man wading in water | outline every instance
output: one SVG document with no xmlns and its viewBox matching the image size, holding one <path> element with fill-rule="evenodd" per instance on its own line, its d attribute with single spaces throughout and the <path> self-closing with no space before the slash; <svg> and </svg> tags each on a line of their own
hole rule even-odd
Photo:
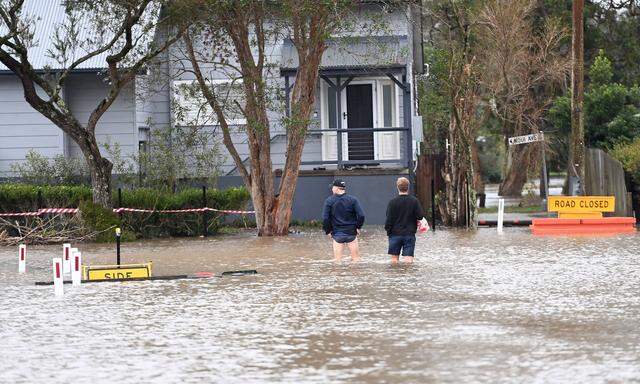
<svg viewBox="0 0 640 384">
<path fill-rule="evenodd" d="M 388 252 L 391 256 L 393 265 L 398 262 L 401 251 L 403 256 L 403 261 L 409 263 L 413 262 L 415 244 L 416 240 L 415 234 L 417 230 L 417 222 L 423 218 L 424 214 L 423 210 L 419 202 L 415 197 L 408 194 L 410 182 L 407 178 L 399 177 L 396 183 L 399 195 L 390 201 L 387 208 L 385 227 L 389 241 L 389 245 Z"/>
<path fill-rule="evenodd" d="M 323 222 L 323 228 L 326 234 L 330 236 L 333 240 L 334 261 L 339 262 L 341 259 L 345 243 L 348 247 L 353 261 L 360 261 L 358 241 L 357 237 L 364 222 L 364 212 L 361 207 L 359 201 L 353 196 L 346 194 L 346 183 L 341 180 L 335 180 L 332 184 L 332 189 L 333 195 L 327 198 L 325 201 L 322 214 Z"/>
</svg>

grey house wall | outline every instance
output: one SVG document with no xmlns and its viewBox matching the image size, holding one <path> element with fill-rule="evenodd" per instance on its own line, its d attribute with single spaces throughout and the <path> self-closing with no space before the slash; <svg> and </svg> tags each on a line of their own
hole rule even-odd
<svg viewBox="0 0 640 384">
<path fill-rule="evenodd" d="M 104 150 L 103 143 L 108 143 L 113 146 L 117 143 L 124 158 L 129 158 L 137 153 L 138 134 L 136 126 L 134 91 L 134 87 L 132 83 L 122 89 L 117 99 L 100 119 L 96 129 L 96 138 L 101 147 L 101 153 L 108 158 L 109 153 Z M 66 99 L 74 116 L 83 124 L 87 122 L 91 112 L 106 95 L 108 89 L 97 74 L 75 74 L 69 78 L 66 88 Z M 82 154 L 77 144 L 72 140 L 68 140 L 69 156 L 82 159 Z"/>
<path fill-rule="evenodd" d="M 12 75 L 2 74 L 0 78 L 0 177 L 11 177 L 16 176 L 11 170 L 11 164 L 24 162 L 26 155 L 31 149 L 50 159 L 57 155 L 82 158 L 79 147 L 55 125 L 30 106 L 24 99 L 22 84 Z M 137 153 L 137 130 L 135 126 L 135 104 L 133 100 L 133 83 L 124 88 L 118 98 L 100 120 L 97 127 L 96 134 L 99 143 L 110 142 L 119 144 L 124 158 Z M 81 123 L 86 123 L 91 111 L 106 94 L 106 88 L 96 73 L 71 74 L 62 94 L 71 110 Z M 102 147 L 104 156 L 109 157 L 106 151 Z"/>
<path fill-rule="evenodd" d="M 26 155 L 30 150 L 34 150 L 47 157 L 65 154 L 64 137 L 62 131 L 28 104 L 25 100 L 22 85 L 14 75 L 0 75 L 0 177 L 12 177 L 11 164 L 24 161 Z"/>
<path fill-rule="evenodd" d="M 342 172 L 338 173 L 328 172 L 322 175 L 307 175 L 303 174 L 299 177 L 294 198 L 292 214 L 292 219 L 302 221 L 321 220 L 321 213 L 324 200 L 331 194 L 330 185 L 335 178 L 342 178 L 348 185 L 347 191 L 358 198 L 365 213 L 365 223 L 379 225 L 384 223 L 386 216 L 386 208 L 389 200 L 397 195 L 396 184 L 397 177 L 408 176 L 405 172 L 390 170 L 385 173 L 367 174 L 355 172 Z M 224 189 L 244 185 L 240 176 L 223 176 L 218 179 L 218 188 Z M 280 178 L 276 177 L 277 184 Z"/>
</svg>

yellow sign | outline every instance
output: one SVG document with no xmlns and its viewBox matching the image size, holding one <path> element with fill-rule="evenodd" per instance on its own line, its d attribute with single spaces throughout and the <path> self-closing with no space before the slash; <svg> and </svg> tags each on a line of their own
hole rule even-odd
<svg viewBox="0 0 640 384">
<path fill-rule="evenodd" d="M 553 212 L 558 212 L 560 218 L 601 218 L 603 212 L 615 212 L 615 196 L 550 196 L 548 200 L 548 211 Z"/>
<path fill-rule="evenodd" d="M 86 280 L 92 281 L 93 280 L 129 279 L 146 278 L 151 277 L 151 272 L 152 262 L 139 264 L 123 264 L 119 266 L 113 265 L 83 266 L 83 274 Z"/>
</svg>

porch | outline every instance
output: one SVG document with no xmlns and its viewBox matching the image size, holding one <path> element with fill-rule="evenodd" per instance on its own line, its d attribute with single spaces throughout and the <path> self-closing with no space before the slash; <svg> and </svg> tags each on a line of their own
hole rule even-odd
<svg viewBox="0 0 640 384">
<path fill-rule="evenodd" d="M 411 110 L 412 94 L 407 74 L 407 59 L 400 52 L 406 41 L 401 37 L 375 37 L 349 43 L 350 55 L 339 54 L 340 44 L 331 43 L 323 58 L 319 74 L 320 80 L 315 114 L 319 124 L 307 131 L 309 135 L 320 135 L 322 151 L 321 159 L 302 159 L 301 166 L 325 169 L 378 168 L 413 168 L 413 147 Z M 286 115 L 290 116 L 290 95 L 297 68 L 297 56 L 294 48 L 286 45 L 283 49 L 283 60 L 289 60 L 288 65 L 282 65 L 280 72 L 285 84 Z M 361 53 L 356 55 L 353 51 Z"/>
</svg>

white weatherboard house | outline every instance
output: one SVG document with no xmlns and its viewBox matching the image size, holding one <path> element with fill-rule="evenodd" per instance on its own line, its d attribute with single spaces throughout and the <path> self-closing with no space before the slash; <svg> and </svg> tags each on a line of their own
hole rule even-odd
<svg viewBox="0 0 640 384">
<path fill-rule="evenodd" d="M 357 14 L 358 21 L 364 26 L 373 19 L 383 19 L 385 27 L 375 34 L 356 24 L 352 31 L 331 39 L 322 60 L 313 117 L 315 121 L 309 131 L 302 158 L 302 170 L 296 194 L 293 217 L 299 220 L 317 219 L 331 179 L 339 177 L 347 182 L 349 192 L 359 197 L 367 214 L 367 223 L 380 223 L 384 221 L 386 202 L 395 194 L 395 178 L 410 174 L 413 167 L 417 144 L 421 137 L 421 119 L 416 114 L 416 78 L 422 71 L 422 44 L 419 12 L 413 2 L 397 2 L 392 7 L 377 1 L 362 1 Z M 181 86 L 191 84 L 194 76 L 182 69 L 189 65 L 179 44 L 173 46 L 161 59 L 160 70 L 151 91 L 143 73 L 127 87 L 99 122 L 97 130 L 98 142 L 120 145 L 123 155 L 135 155 L 146 147 L 152 130 L 171 124 L 184 124 L 181 120 L 173 117 L 176 107 L 189 110 L 189 101 L 184 98 Z M 11 72 L 0 66 L 0 177 L 13 177 L 10 164 L 22 161 L 30 149 L 48 156 L 82 157 L 77 145 L 24 101 L 21 84 Z M 79 120 L 86 121 L 91 110 L 107 92 L 100 73 L 105 63 L 103 58 L 89 62 L 71 75 L 63 92 L 66 101 Z M 65 21 L 65 13 L 57 0 L 40 1 L 28 0 L 26 5 L 31 14 L 43 15 L 35 28 L 37 45 L 28 53 L 37 70 L 55 66 L 46 54 L 51 35 L 56 25 Z M 287 97 L 295 79 L 297 63 L 295 48 L 290 41 L 284 39 L 269 46 L 271 64 L 278 69 L 271 74 L 270 82 L 279 86 Z M 285 101 L 285 109 L 270 112 L 272 127 L 271 152 L 276 178 L 285 161 L 286 134 L 277 122 L 287 114 L 288 105 Z M 232 160 L 221 145 L 223 167 L 218 186 L 223 187 L 242 184 Z M 248 159 L 246 140 L 241 128 L 244 121 L 240 118 L 233 121 L 238 127 L 232 137 L 242 158 Z M 231 79 L 223 71 L 209 70 L 208 74 L 214 84 L 230 83 Z M 199 122 L 214 131 L 216 122 L 205 110 L 204 120 Z"/>
</svg>

